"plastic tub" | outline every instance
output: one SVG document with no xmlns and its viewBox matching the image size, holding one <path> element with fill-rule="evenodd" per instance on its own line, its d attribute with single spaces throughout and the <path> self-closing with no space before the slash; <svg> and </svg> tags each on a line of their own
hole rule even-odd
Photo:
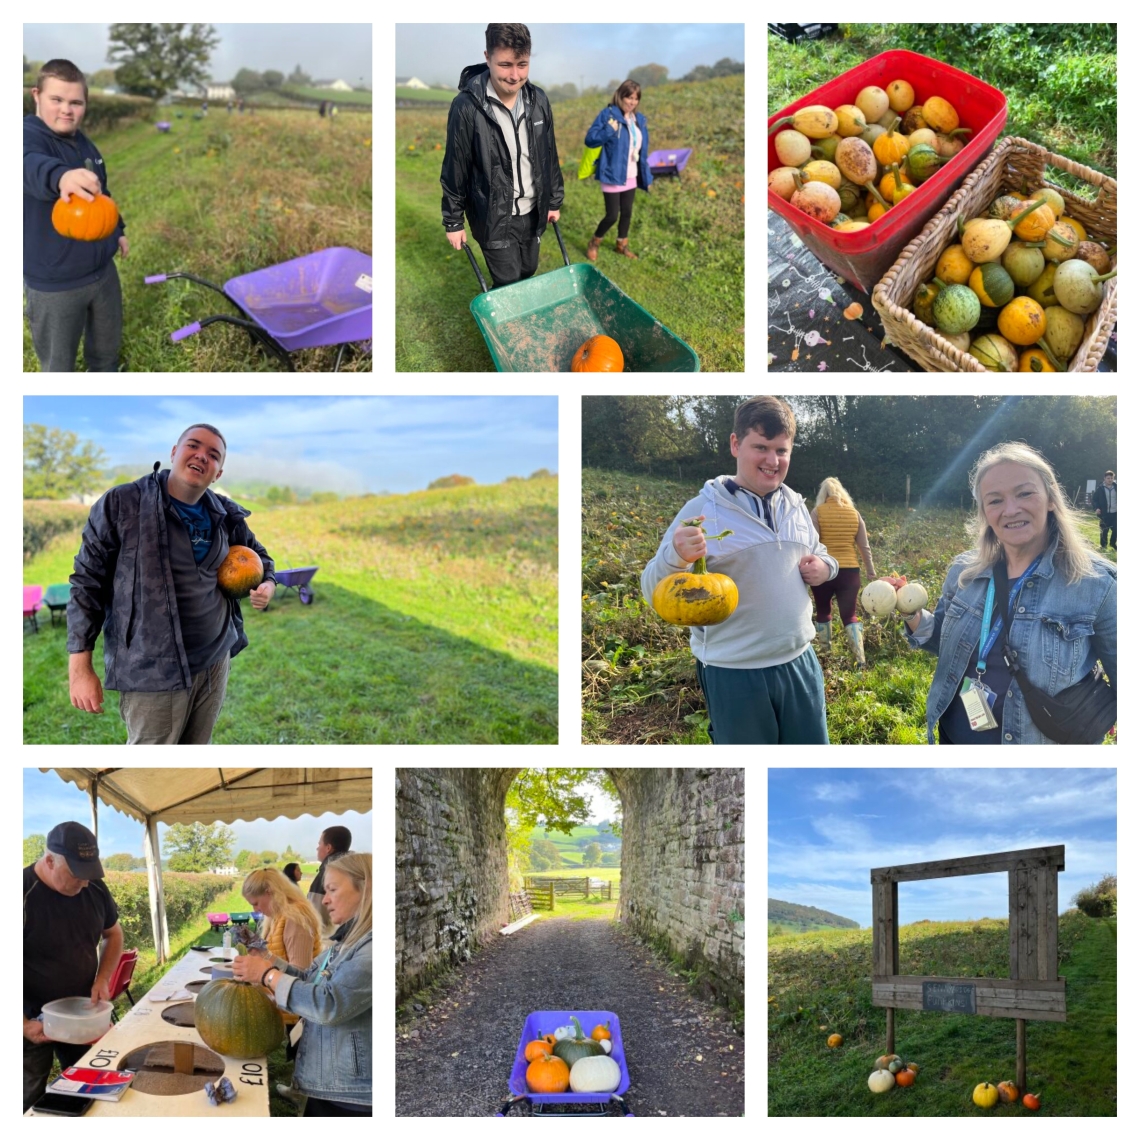
<svg viewBox="0 0 1140 1140">
<path fill-rule="evenodd" d="M 870 85 L 884 87 L 895 79 L 904 79 L 914 87 L 917 104 L 936 94 L 948 100 L 959 114 L 960 126 L 973 128 L 970 142 L 934 175 L 867 229 L 841 234 L 804 214 L 770 190 L 768 196 L 769 208 L 781 214 L 810 251 L 824 264 L 868 294 L 896 260 L 901 251 L 957 189 L 967 175 L 989 154 L 1007 119 L 1008 109 L 1004 94 L 979 79 L 935 59 L 908 51 L 894 50 L 876 56 L 812 92 L 769 117 L 768 126 L 804 106 L 822 104 L 832 108 L 853 102 L 861 89 Z M 771 135 L 768 141 L 768 171 L 781 165 Z"/>
<path fill-rule="evenodd" d="M 45 1034 L 50 1040 L 73 1044 L 86 1044 L 96 1041 L 106 1033 L 111 1023 L 112 1003 L 107 1001 L 93 1002 L 88 998 L 71 997 L 48 1002 L 43 1008 L 43 1025 Z"/>
</svg>

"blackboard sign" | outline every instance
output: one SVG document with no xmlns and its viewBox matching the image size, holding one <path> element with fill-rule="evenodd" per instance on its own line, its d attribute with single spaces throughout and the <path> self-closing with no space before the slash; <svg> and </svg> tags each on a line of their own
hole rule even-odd
<svg viewBox="0 0 1140 1140">
<path fill-rule="evenodd" d="M 923 982 L 923 1009 L 955 1013 L 976 1013 L 975 986 L 969 983 L 964 984 L 933 982 Z"/>
</svg>

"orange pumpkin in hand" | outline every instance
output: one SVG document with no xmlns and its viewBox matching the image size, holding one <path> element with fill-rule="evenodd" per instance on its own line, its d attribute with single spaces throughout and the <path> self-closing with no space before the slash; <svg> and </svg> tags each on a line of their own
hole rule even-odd
<svg viewBox="0 0 1140 1140">
<path fill-rule="evenodd" d="M 624 368 L 624 359 L 620 346 L 612 338 L 602 335 L 596 335 L 586 340 L 575 353 L 571 365 L 571 372 L 622 372 Z"/>
<path fill-rule="evenodd" d="M 52 227 L 63 236 L 81 241 L 99 241 L 111 235 L 118 224 L 119 214 L 117 207 L 111 198 L 103 194 L 97 194 L 93 202 L 88 202 L 73 193 L 68 203 L 61 198 L 55 202 L 52 212 Z"/>
<path fill-rule="evenodd" d="M 565 1061 L 552 1055 L 543 1055 L 530 1062 L 526 1072 L 526 1084 L 530 1092 L 541 1094 L 555 1094 L 564 1092 L 569 1088 L 570 1070 Z"/>
</svg>

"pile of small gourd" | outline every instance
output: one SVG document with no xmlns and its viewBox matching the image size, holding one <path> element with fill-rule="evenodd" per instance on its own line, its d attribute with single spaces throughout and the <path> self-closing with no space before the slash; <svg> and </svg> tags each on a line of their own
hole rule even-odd
<svg viewBox="0 0 1140 1140">
<path fill-rule="evenodd" d="M 946 100 L 936 95 L 916 106 L 913 85 L 902 79 L 890 82 L 885 89 L 868 85 L 859 92 L 854 103 L 832 109 L 822 105 L 807 106 L 774 124 L 776 154 L 783 165 L 768 174 L 769 188 L 809 216 L 843 233 L 866 228 L 917 188 L 966 145 L 961 136 L 972 129 L 959 126 L 958 111 Z"/>
<path fill-rule="evenodd" d="M 1090 239 L 1082 223 L 1064 213 L 1066 206 L 1062 195 L 1048 186 L 1027 194 L 1014 192 L 1001 194 L 990 204 L 987 214 L 968 221 L 957 220 L 959 241 L 943 251 L 931 279 L 917 288 L 912 309 L 920 321 L 938 328 L 942 336 L 961 351 L 969 353 L 988 371 L 1059 372 L 1079 348 L 1085 332 L 1085 317 L 1101 306 L 1104 281 L 1116 275 L 1106 246 Z"/>
<path fill-rule="evenodd" d="M 868 1087 L 872 1093 L 883 1093 L 897 1086 L 908 1087 L 914 1084 L 920 1067 L 915 1063 L 905 1061 L 896 1054 L 880 1056 L 875 1063 L 874 1069 L 868 1079 Z"/>
<path fill-rule="evenodd" d="M 560 1027 L 550 1034 L 541 1035 L 525 1046 L 524 1057 L 528 1065 L 525 1077 L 528 1091 L 538 1094 L 555 1095 L 569 1090 L 576 1093 L 608 1093 L 617 1089 L 621 1080 L 621 1069 L 611 1056 L 612 1040 L 609 1024 L 595 1026 L 589 1038 L 584 1035 L 578 1018 L 571 1016 L 571 1025 Z"/>
</svg>

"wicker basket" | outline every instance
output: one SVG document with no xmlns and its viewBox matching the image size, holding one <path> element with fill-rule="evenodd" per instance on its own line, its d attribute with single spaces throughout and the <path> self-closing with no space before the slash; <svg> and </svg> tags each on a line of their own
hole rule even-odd
<svg viewBox="0 0 1140 1140">
<path fill-rule="evenodd" d="M 959 215 L 965 220 L 984 214 L 993 199 L 1008 191 L 1022 191 L 1025 183 L 1031 188 L 1054 185 L 1043 179 L 1046 165 L 1065 171 L 1097 188 L 1095 202 L 1074 195 L 1064 188 L 1054 186 L 1067 202 L 1067 214 L 1082 223 L 1091 236 L 1115 244 L 1117 237 L 1117 196 L 1115 180 L 1023 139 L 1010 136 L 1000 141 L 992 154 L 967 178 L 959 190 L 927 224 L 874 289 L 871 297 L 891 341 L 927 371 L 986 372 L 972 356 L 961 352 L 909 311 L 918 285 L 930 279 L 942 251 L 959 240 L 955 221 Z M 1068 372 L 1094 372 L 1103 357 L 1116 320 L 1117 277 L 1106 281 L 1102 306 L 1087 317 L 1084 340 L 1068 364 Z"/>
</svg>

